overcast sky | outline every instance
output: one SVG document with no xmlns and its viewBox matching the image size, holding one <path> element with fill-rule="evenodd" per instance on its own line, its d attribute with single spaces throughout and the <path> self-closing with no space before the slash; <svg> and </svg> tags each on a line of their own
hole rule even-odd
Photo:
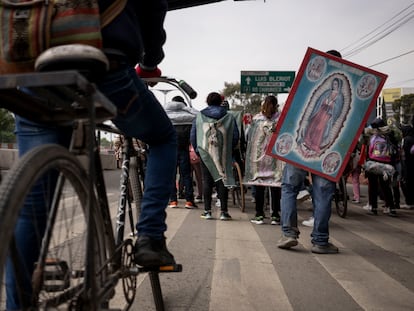
<svg viewBox="0 0 414 311">
<path fill-rule="evenodd" d="M 344 55 L 363 43 L 371 43 L 374 39 L 378 41 L 356 54 L 346 58 L 355 63 L 368 67 L 383 61 L 414 50 L 414 0 L 341 0 L 265 0 L 237 2 L 230 0 L 221 2 L 168 12 L 165 24 L 167 35 L 167 42 L 165 46 L 166 57 L 160 65 L 163 74 L 186 80 L 198 93 L 198 97 L 192 103 L 198 109 L 205 107 L 205 98 L 210 91 L 222 91 L 225 82 L 240 82 L 240 71 L 247 70 L 272 71 L 297 71 L 308 46 L 323 51 L 336 48 Z M 414 52 L 399 58 L 370 68 L 389 75 L 385 87 L 414 87 Z M 409 19 L 406 23 L 388 35 L 379 40 L 379 35 L 384 35 L 403 21 Z M 172 92 L 167 97 L 167 101 L 178 93 Z M 278 97 L 283 102 L 286 98 L 286 94 Z M 166 88 L 164 84 L 157 88 Z M 160 100 L 164 100 L 162 94 Z"/>
</svg>

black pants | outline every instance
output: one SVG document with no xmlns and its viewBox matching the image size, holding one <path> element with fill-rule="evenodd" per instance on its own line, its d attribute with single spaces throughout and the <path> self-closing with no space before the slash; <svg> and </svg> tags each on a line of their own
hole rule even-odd
<svg viewBox="0 0 414 311">
<path fill-rule="evenodd" d="M 368 191 L 369 189 L 369 202 L 371 205 L 373 210 L 375 210 L 379 207 L 377 202 L 380 189 L 381 189 L 386 206 L 390 208 L 391 211 L 395 209 L 390 179 L 385 181 L 381 175 L 377 175 L 372 173 L 367 173 L 368 180 L 369 184 Z"/>
<path fill-rule="evenodd" d="M 204 207 L 205 211 L 211 211 L 212 196 L 213 188 L 215 185 L 221 204 L 221 212 L 228 212 L 228 189 L 224 185 L 223 180 L 219 180 L 215 182 L 211 174 L 205 164 L 201 160 L 201 165 L 203 184 Z"/>
<path fill-rule="evenodd" d="M 270 196 L 271 208 L 272 212 L 271 217 L 280 217 L 279 213 L 280 211 L 281 188 L 279 187 L 269 187 L 270 191 Z M 256 192 L 255 196 L 256 202 L 256 217 L 261 216 L 265 217 L 264 213 L 265 195 L 266 186 L 257 186 L 256 184 Z"/>
</svg>

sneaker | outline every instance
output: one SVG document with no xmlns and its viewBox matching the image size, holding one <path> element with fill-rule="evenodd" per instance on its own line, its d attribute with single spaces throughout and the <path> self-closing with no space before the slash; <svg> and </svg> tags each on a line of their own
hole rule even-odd
<svg viewBox="0 0 414 311">
<path fill-rule="evenodd" d="M 190 201 L 187 201 L 185 204 L 185 208 L 188 209 L 192 209 L 197 208 L 197 206 L 194 202 Z"/>
<path fill-rule="evenodd" d="M 272 218 L 271 216 L 271 225 L 280 225 L 280 217 L 277 217 L 273 216 Z"/>
<path fill-rule="evenodd" d="M 264 224 L 264 217 L 262 216 L 257 216 L 253 218 L 249 221 L 252 223 L 259 225 Z"/>
<path fill-rule="evenodd" d="M 353 199 L 352 202 L 352 203 L 356 204 L 359 204 L 360 202 L 360 200 Z"/>
<path fill-rule="evenodd" d="M 282 236 L 277 243 L 277 247 L 283 249 L 289 249 L 292 247 L 296 246 L 298 243 L 297 238 L 293 237 L 289 237 L 282 235 Z"/>
<path fill-rule="evenodd" d="M 219 199 L 218 198 L 215 204 L 216 207 L 220 208 L 221 207 L 221 203 Z"/>
<path fill-rule="evenodd" d="M 201 203 L 202 201 L 202 197 L 201 196 L 197 196 L 194 201 L 196 203 Z"/>
<path fill-rule="evenodd" d="M 297 200 L 302 202 L 303 201 L 307 200 L 310 196 L 310 194 L 308 190 L 305 189 L 300 191 L 299 192 L 297 196 Z"/>
<path fill-rule="evenodd" d="M 170 201 L 169 205 L 167 206 L 170 208 L 178 208 L 178 202 L 176 201 Z"/>
<path fill-rule="evenodd" d="M 175 264 L 175 260 L 173 255 L 168 251 L 165 241 L 165 238 L 158 240 L 145 236 L 140 236 L 136 242 L 134 252 L 135 254 L 134 261 L 137 265 L 145 267 L 154 266 L 162 266 Z"/>
<path fill-rule="evenodd" d="M 390 208 L 388 207 L 384 207 L 383 212 L 385 214 L 389 214 L 390 212 Z"/>
<path fill-rule="evenodd" d="M 377 209 L 372 209 L 368 212 L 368 216 L 369 215 L 377 216 L 378 214 Z"/>
<path fill-rule="evenodd" d="M 221 220 L 225 221 L 230 220 L 232 220 L 232 218 L 228 212 L 221 212 L 220 219 Z"/>
<path fill-rule="evenodd" d="M 312 215 L 308 220 L 304 220 L 302 223 L 302 225 L 309 227 L 313 227 L 314 225 L 314 218 Z"/>
<path fill-rule="evenodd" d="M 395 210 L 393 209 L 394 210 L 390 210 L 388 215 L 392 217 L 397 217 L 397 214 Z"/>
<path fill-rule="evenodd" d="M 372 208 L 372 206 L 368 203 L 362 207 L 364 208 L 362 209 L 367 210 L 371 210 Z"/>
<path fill-rule="evenodd" d="M 339 250 L 336 246 L 331 243 L 327 243 L 326 245 L 321 245 L 313 244 L 311 251 L 312 253 L 323 254 L 331 254 L 338 253 L 339 251 Z"/>
<path fill-rule="evenodd" d="M 211 212 L 212 211 L 204 211 L 202 215 L 201 214 L 201 218 L 209 220 L 207 219 L 213 219 Z"/>
</svg>

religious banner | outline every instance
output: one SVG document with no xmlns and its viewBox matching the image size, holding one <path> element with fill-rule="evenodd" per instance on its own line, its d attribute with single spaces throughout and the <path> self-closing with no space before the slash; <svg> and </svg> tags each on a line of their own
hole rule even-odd
<svg viewBox="0 0 414 311">
<path fill-rule="evenodd" d="M 267 149 L 267 154 L 336 182 L 341 176 L 345 167 L 372 110 L 375 106 L 378 97 L 388 75 L 386 75 L 323 52 L 308 47 L 308 49 L 283 109 L 280 119 Z"/>
</svg>

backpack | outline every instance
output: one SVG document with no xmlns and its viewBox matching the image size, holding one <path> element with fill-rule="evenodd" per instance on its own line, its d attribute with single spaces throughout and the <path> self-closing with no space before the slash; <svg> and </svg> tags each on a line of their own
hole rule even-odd
<svg viewBox="0 0 414 311">
<path fill-rule="evenodd" d="M 391 163 L 394 155 L 394 150 L 393 146 L 389 140 L 388 137 L 381 135 L 377 134 L 375 134 L 371 137 L 368 152 L 369 159 L 379 162 L 386 163 Z"/>
<path fill-rule="evenodd" d="M 0 74 L 27 72 L 34 72 L 34 62 L 41 53 L 50 47 L 61 45 L 79 43 L 101 48 L 102 44 L 101 29 L 111 22 L 125 7 L 127 0 L 115 0 L 101 15 L 99 11 L 98 0 L 0 0 Z"/>
</svg>

